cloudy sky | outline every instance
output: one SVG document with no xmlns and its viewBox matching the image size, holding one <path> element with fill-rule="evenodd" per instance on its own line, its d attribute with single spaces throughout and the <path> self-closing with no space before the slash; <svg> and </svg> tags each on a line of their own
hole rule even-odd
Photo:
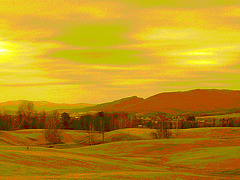
<svg viewBox="0 0 240 180">
<path fill-rule="evenodd" d="M 240 5 L 239 0 L 159 0 L 46 0 L 0 0 L 0 102 L 4 101 L 24 99 L 31 100 L 42 100 L 61 103 L 99 103 L 135 95 L 142 97 L 147 97 L 161 92 L 170 91 L 187 90 L 199 88 L 240 89 Z"/>
</svg>

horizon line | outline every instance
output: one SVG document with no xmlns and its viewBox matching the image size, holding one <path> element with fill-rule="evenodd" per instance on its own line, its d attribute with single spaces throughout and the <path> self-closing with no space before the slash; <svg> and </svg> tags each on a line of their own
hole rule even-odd
<svg viewBox="0 0 240 180">
<path fill-rule="evenodd" d="M 198 90 L 211 90 L 228 91 L 240 91 L 240 90 L 230 89 L 224 89 L 208 88 L 210 89 L 206 88 L 198 88 L 194 89 L 186 90 L 168 91 L 164 91 L 145 97 L 147 98 L 137 96 L 137 95 L 128 96 L 117 99 L 112 99 L 114 100 L 104 102 L 96 103 L 87 103 L 83 102 L 73 103 L 55 102 L 43 100 L 33 100 L 21 99 L 5 101 L 0 102 L 0 104 L 2 103 L 22 101 L 39 102 L 43 102 L 57 104 L 63 104 L 72 105 L 81 104 L 96 105 L 100 104 L 107 103 L 115 101 L 129 98 L 134 97 L 143 98 L 141 99 L 146 99 L 153 96 L 160 94 L 167 93 L 173 93 L 186 92 Z"/>
</svg>

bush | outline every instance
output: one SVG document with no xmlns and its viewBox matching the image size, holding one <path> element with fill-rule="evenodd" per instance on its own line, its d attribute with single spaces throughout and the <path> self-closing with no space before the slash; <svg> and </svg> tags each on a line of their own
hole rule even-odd
<svg viewBox="0 0 240 180">
<path fill-rule="evenodd" d="M 157 130 L 151 133 L 151 136 L 156 139 L 167 139 L 172 138 L 172 132 L 168 129 L 157 129 Z"/>
</svg>

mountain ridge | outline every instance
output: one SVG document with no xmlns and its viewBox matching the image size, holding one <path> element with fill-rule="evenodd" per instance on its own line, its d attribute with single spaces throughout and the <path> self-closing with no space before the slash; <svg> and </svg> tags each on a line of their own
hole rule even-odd
<svg viewBox="0 0 240 180">
<path fill-rule="evenodd" d="M 225 109 L 240 108 L 240 91 L 227 90 L 209 89 L 196 89 L 188 91 L 173 92 L 165 93 L 160 93 L 150 97 L 146 98 L 144 104 L 136 105 L 131 108 L 138 111 L 142 111 L 146 110 L 167 112 L 178 111 L 186 112 L 193 111 L 208 111 L 212 110 Z M 128 111 L 131 111 L 129 108 Z"/>
<path fill-rule="evenodd" d="M 240 90 L 216 89 L 194 89 L 192 90 L 185 91 L 165 92 L 159 93 L 144 99 L 136 96 L 132 96 L 123 98 L 116 100 L 104 103 L 96 104 L 78 103 L 74 104 L 62 103 L 54 103 L 46 101 L 31 101 L 34 103 L 36 110 L 40 111 L 44 109 L 47 111 L 58 110 L 68 110 L 69 113 L 83 112 L 98 111 L 105 111 L 114 112 L 118 111 L 133 112 L 138 112 L 142 113 L 153 112 L 157 111 L 162 112 L 173 114 L 193 112 L 216 111 L 235 109 L 240 110 Z M 0 103 L 0 108 L 4 108 L 8 110 L 16 111 L 18 107 L 23 100 L 18 100 L 16 101 L 9 101 Z M 15 106 L 11 107 L 13 103 Z"/>
<path fill-rule="evenodd" d="M 158 111 L 172 114 L 192 112 L 209 111 L 214 111 L 234 109 L 240 109 L 240 90 L 211 89 L 194 89 L 187 91 L 167 92 L 159 93 L 144 99 L 136 96 L 132 96 L 127 98 L 124 98 L 110 102 L 101 104 L 94 106 L 75 110 L 75 112 L 80 111 L 78 112 L 95 111 L 116 111 L 135 112 L 139 112 L 143 113 L 152 112 Z M 118 104 L 120 105 L 116 106 L 116 102 L 120 103 Z M 136 100 L 137 97 L 140 100 Z M 122 104 L 121 102 L 126 102 Z"/>
</svg>

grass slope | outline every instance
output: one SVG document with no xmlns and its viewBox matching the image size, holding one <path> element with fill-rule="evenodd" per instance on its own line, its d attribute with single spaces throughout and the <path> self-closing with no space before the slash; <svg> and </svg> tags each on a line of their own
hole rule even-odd
<svg viewBox="0 0 240 180">
<path fill-rule="evenodd" d="M 103 144 L 92 146 L 87 146 L 79 148 L 51 149 L 43 147 L 34 146 L 27 150 L 22 144 L 33 141 L 28 138 L 35 138 L 39 143 L 42 137 L 41 130 L 28 130 L 9 132 L 1 132 L 0 137 L 9 143 L 1 143 L 0 148 L 0 178 L 15 179 L 55 179 L 59 178 L 64 179 L 214 179 L 218 178 L 223 179 L 240 179 L 240 152 L 240 147 L 239 143 L 240 135 L 240 128 L 202 128 L 200 129 L 193 129 L 181 130 L 178 138 L 171 139 L 153 140 L 150 134 L 152 129 L 124 129 L 106 133 L 106 140 L 111 141 L 115 136 L 120 137 L 117 142 Z M 75 143 L 79 139 L 86 137 L 86 133 L 82 131 L 63 131 L 65 144 Z M 125 137 L 133 137 L 131 136 L 142 140 L 125 141 L 130 139 Z M 12 146 L 10 143 L 17 145 L 18 141 L 20 146 Z"/>
</svg>

